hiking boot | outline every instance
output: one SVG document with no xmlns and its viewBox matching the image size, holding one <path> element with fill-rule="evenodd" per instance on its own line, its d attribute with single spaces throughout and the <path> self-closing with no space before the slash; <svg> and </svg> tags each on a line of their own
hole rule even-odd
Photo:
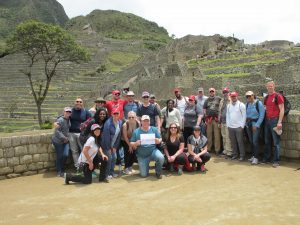
<svg viewBox="0 0 300 225">
<path fill-rule="evenodd" d="M 116 178 L 120 175 L 116 173 L 115 173 L 111 176 L 114 178 Z"/>
<path fill-rule="evenodd" d="M 201 173 L 202 172 L 206 172 L 206 169 L 204 164 L 202 164 L 200 168 Z"/>
<path fill-rule="evenodd" d="M 250 163 L 253 165 L 257 165 L 258 163 L 258 159 L 257 158 L 253 158 L 252 162 Z"/>
<path fill-rule="evenodd" d="M 239 160 L 240 162 L 244 161 L 244 157 L 240 157 Z"/>
<path fill-rule="evenodd" d="M 131 173 L 135 173 L 136 171 L 131 167 L 129 167 L 129 169 Z"/>
<path fill-rule="evenodd" d="M 69 174 L 65 173 L 64 174 L 65 184 L 68 185 L 70 180 Z"/>
<path fill-rule="evenodd" d="M 279 163 L 278 162 L 274 162 L 272 165 L 272 167 L 276 168 L 279 167 Z"/>
<path fill-rule="evenodd" d="M 253 156 L 247 160 L 252 163 L 252 162 L 254 158 L 254 156 Z"/>
<path fill-rule="evenodd" d="M 239 157 L 236 156 L 233 156 L 232 155 L 231 160 L 235 160 Z"/>
<path fill-rule="evenodd" d="M 179 167 L 178 170 L 178 175 L 182 175 L 183 173 L 182 167 Z"/>
<path fill-rule="evenodd" d="M 232 157 L 232 155 L 227 155 L 226 154 L 225 159 L 231 159 Z"/>
<path fill-rule="evenodd" d="M 130 175 L 132 173 L 129 168 L 126 168 L 124 172 L 126 175 Z"/>
<path fill-rule="evenodd" d="M 157 179 L 162 179 L 162 175 L 157 173 L 156 174 Z"/>
</svg>

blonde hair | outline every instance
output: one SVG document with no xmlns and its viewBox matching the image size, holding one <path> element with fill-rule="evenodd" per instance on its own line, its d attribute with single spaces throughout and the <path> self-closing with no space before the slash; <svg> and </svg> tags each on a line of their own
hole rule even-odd
<svg viewBox="0 0 300 225">
<path fill-rule="evenodd" d="M 181 138 L 180 127 L 175 123 L 171 123 L 168 128 L 166 136 L 166 140 L 170 140 L 171 132 L 170 133 L 170 128 L 173 124 L 174 125 L 177 127 L 176 140 L 179 140 L 180 136 Z"/>
</svg>

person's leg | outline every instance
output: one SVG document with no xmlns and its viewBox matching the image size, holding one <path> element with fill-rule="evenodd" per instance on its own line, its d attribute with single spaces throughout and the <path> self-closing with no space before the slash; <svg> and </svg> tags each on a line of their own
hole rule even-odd
<svg viewBox="0 0 300 225">
<path fill-rule="evenodd" d="M 218 124 L 214 119 L 212 122 L 214 137 L 214 143 L 215 151 L 218 155 L 221 151 L 221 132 L 219 126 L 218 128 Z"/>
<path fill-rule="evenodd" d="M 112 176 L 114 175 L 114 170 L 116 162 L 117 155 L 116 152 L 112 152 L 111 155 L 111 161 L 110 166 L 109 175 L 113 175 Z"/>
<path fill-rule="evenodd" d="M 131 162 L 130 161 L 130 155 L 129 148 L 128 144 L 124 141 L 121 141 L 124 151 L 124 155 L 125 167 L 126 169 L 132 166 Z"/>
<path fill-rule="evenodd" d="M 147 177 L 149 174 L 149 169 L 150 157 L 143 158 L 141 157 L 137 157 L 138 161 L 139 168 L 140 172 L 140 176 L 143 177 Z"/>
<path fill-rule="evenodd" d="M 239 151 L 240 153 L 240 159 L 243 160 L 245 159 L 245 154 L 244 139 L 244 128 L 240 127 L 235 129 L 236 137 L 237 142 Z"/>
<path fill-rule="evenodd" d="M 232 159 L 236 159 L 238 155 L 237 147 L 237 143 L 235 133 L 235 129 L 233 128 L 228 128 L 229 132 L 230 142 L 231 140 L 232 152 Z"/>
<path fill-rule="evenodd" d="M 83 176 L 79 175 L 74 175 L 72 174 L 70 175 L 68 180 L 73 182 L 87 184 L 91 184 L 92 182 L 92 170 L 90 170 L 88 165 L 86 162 L 83 166 Z"/>
<path fill-rule="evenodd" d="M 208 141 L 207 148 L 210 153 L 212 147 L 213 141 L 213 127 L 212 122 L 208 122 L 207 127 L 207 137 Z"/>
<path fill-rule="evenodd" d="M 155 171 L 157 176 L 160 175 L 161 175 L 163 163 L 164 163 L 164 157 L 162 153 L 157 149 L 156 149 L 152 152 L 151 156 L 151 160 L 154 160 L 155 162 Z"/>
<path fill-rule="evenodd" d="M 55 146 L 56 154 L 56 170 L 59 176 L 63 171 L 62 169 L 63 155 L 63 151 L 64 145 L 62 144 L 54 143 L 53 141 L 54 148 Z"/>
<path fill-rule="evenodd" d="M 63 152 L 62 163 L 62 172 L 66 171 L 65 170 L 65 167 L 66 161 L 69 155 L 70 146 L 67 142 L 67 144 L 64 144 Z"/>
<path fill-rule="evenodd" d="M 106 178 L 110 175 L 110 171 L 112 160 L 112 155 L 110 150 L 104 152 L 105 154 L 108 158 L 106 166 L 105 174 L 105 178 Z"/>
<path fill-rule="evenodd" d="M 76 133 L 70 133 L 69 136 L 69 142 L 72 154 L 74 165 L 77 169 L 78 168 L 78 164 L 79 152 L 79 147 L 77 143 L 77 137 Z"/>
<path fill-rule="evenodd" d="M 272 119 L 274 120 L 270 120 L 271 129 L 272 131 L 273 145 L 275 146 L 274 151 L 273 163 L 275 163 L 279 164 L 280 158 L 280 137 L 281 136 L 277 135 L 277 133 L 272 129 L 277 126 L 278 120 L 279 119 Z"/>
<path fill-rule="evenodd" d="M 184 153 L 182 153 L 175 158 L 175 163 L 179 164 L 180 165 L 185 165 L 186 163 L 186 157 Z"/>
<path fill-rule="evenodd" d="M 255 152 L 254 148 L 254 144 L 253 142 L 254 138 L 254 134 L 252 128 L 251 122 L 249 122 L 248 124 L 247 122 L 247 127 L 245 127 L 245 128 L 247 135 L 249 141 L 251 146 L 251 157 L 254 157 L 254 150 Z"/>
<path fill-rule="evenodd" d="M 225 125 L 227 124 L 222 124 L 222 127 L 224 134 L 223 140 L 225 140 L 225 142 L 224 146 L 223 146 L 225 150 L 225 154 L 228 156 L 231 156 L 232 154 L 232 149 L 230 140 L 229 135 L 229 131 L 227 126 Z"/>
<path fill-rule="evenodd" d="M 211 156 L 208 152 L 206 153 L 201 156 L 200 157 L 202 161 L 201 165 L 202 164 L 205 164 L 206 163 L 210 160 Z"/>
<path fill-rule="evenodd" d="M 99 181 L 104 181 L 107 177 L 107 173 L 106 175 L 107 170 L 107 166 L 108 162 L 107 160 L 103 160 L 101 156 L 100 159 L 101 157 L 100 162 L 101 160 L 100 168 Z"/>
<path fill-rule="evenodd" d="M 264 133 L 265 138 L 264 136 L 265 144 L 264 155 L 263 162 L 267 162 L 270 161 L 272 145 L 271 138 L 272 138 L 271 136 L 273 135 L 271 135 L 273 131 L 271 130 L 272 128 L 270 126 L 270 120 L 267 120 L 266 118 L 265 122 Z"/>
<path fill-rule="evenodd" d="M 192 132 L 192 128 L 188 127 L 184 127 L 183 136 L 184 136 L 185 146 L 187 146 L 187 141 L 188 137 L 192 134 L 193 130 Z"/>
<path fill-rule="evenodd" d="M 254 158 L 258 159 L 259 151 L 259 142 L 260 132 L 260 128 L 257 128 L 256 131 L 255 131 L 251 134 L 253 134 L 252 142 L 253 140 L 253 154 Z"/>
</svg>

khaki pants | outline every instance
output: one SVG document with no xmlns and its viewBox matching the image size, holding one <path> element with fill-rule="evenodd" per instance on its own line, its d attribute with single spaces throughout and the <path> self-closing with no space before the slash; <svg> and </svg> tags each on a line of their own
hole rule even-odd
<svg viewBox="0 0 300 225">
<path fill-rule="evenodd" d="M 227 128 L 226 124 L 221 124 L 221 133 L 223 141 L 223 145 L 224 151 L 222 152 L 226 155 L 231 156 L 232 154 L 231 142 L 230 141 L 228 127 Z"/>
<path fill-rule="evenodd" d="M 212 120 L 212 122 L 207 123 L 207 131 L 208 147 L 208 151 L 211 151 L 213 143 L 213 139 L 214 141 L 214 148 L 216 153 L 220 153 L 221 147 L 221 134 L 219 126 L 218 128 L 218 123 L 214 120 Z"/>
</svg>

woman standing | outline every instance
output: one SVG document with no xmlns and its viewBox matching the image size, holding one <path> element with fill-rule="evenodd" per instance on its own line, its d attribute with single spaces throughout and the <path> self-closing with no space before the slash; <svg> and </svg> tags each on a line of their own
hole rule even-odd
<svg viewBox="0 0 300 225">
<path fill-rule="evenodd" d="M 69 154 L 69 148 L 70 150 L 68 135 L 69 137 L 70 120 L 69 120 L 72 110 L 70 107 L 65 107 L 64 110 L 63 116 L 59 117 L 56 122 L 58 126 L 56 126 L 53 137 L 52 138 L 52 142 L 55 148 L 57 156 L 56 159 L 56 164 L 57 176 L 62 177 L 64 173 L 64 166 L 66 161 Z"/>
<path fill-rule="evenodd" d="M 101 154 L 103 162 L 108 160 L 108 156 L 104 154 L 100 146 L 99 139 L 101 133 L 100 126 L 97 124 L 93 124 L 91 127 L 91 135 L 85 144 L 81 153 L 79 157 L 78 162 L 80 166 L 83 170 L 83 176 L 81 175 L 75 175 L 67 173 L 65 173 L 65 184 L 69 184 L 70 181 L 75 182 L 77 182 L 85 184 L 91 184 L 92 182 L 92 171 L 94 170 L 95 166 L 99 164 L 100 160 L 97 154 L 98 152 Z M 108 182 L 108 180 L 106 179 L 100 180 L 101 175 L 100 173 L 99 180 L 100 181 Z M 103 166 L 101 162 L 101 167 Z"/>
<path fill-rule="evenodd" d="M 189 136 L 193 134 L 193 127 L 195 126 L 199 126 L 199 125 L 201 122 L 201 116 L 197 111 L 196 107 L 195 96 L 191 95 L 188 99 L 188 103 L 186 108 L 184 112 L 184 132 L 183 132 L 185 143 L 187 143 L 187 140 Z"/>
<path fill-rule="evenodd" d="M 182 169 L 186 162 L 187 157 L 186 156 L 183 152 L 184 148 L 184 139 L 181 135 L 179 129 L 179 125 L 178 127 L 176 123 L 170 123 L 167 133 L 166 144 L 164 150 L 164 152 L 167 158 L 167 165 L 170 169 L 171 173 L 172 172 L 174 171 L 174 167 L 179 169 L 178 170 L 178 174 L 182 176 Z"/>
<path fill-rule="evenodd" d="M 136 160 L 136 155 L 130 144 L 130 140 L 132 136 L 133 131 L 139 127 L 140 127 L 140 125 L 136 117 L 136 113 L 134 111 L 130 111 L 129 113 L 128 111 L 128 121 L 125 122 L 122 127 L 122 138 L 121 143 L 124 149 L 125 170 L 125 174 L 132 174 L 134 171 L 132 167 L 133 164 Z"/>
<path fill-rule="evenodd" d="M 195 169 L 195 164 L 197 164 L 197 169 L 202 171 L 202 173 L 206 171 L 205 167 L 205 163 L 209 161 L 211 157 L 207 150 L 207 138 L 203 135 L 201 134 L 201 130 L 200 126 L 195 126 L 193 129 L 193 135 L 190 136 L 187 141 L 188 151 L 189 156 L 188 157 L 189 162 L 192 163 L 193 168 Z"/>
<path fill-rule="evenodd" d="M 101 140 L 101 146 L 104 152 L 108 157 L 108 162 L 107 167 L 105 172 L 106 178 L 111 179 L 112 177 L 116 177 L 119 175 L 116 173 L 114 173 L 114 169 L 116 161 L 116 153 L 119 147 L 120 147 L 120 143 L 122 124 L 122 120 L 118 119 L 120 118 L 120 112 L 118 108 L 113 108 L 112 111 L 112 117 L 111 117 L 105 122 L 103 130 L 103 134 Z"/>
<path fill-rule="evenodd" d="M 163 116 L 162 123 L 162 125 L 164 121 L 165 123 L 166 124 L 164 128 L 169 128 L 169 127 L 171 123 L 175 123 L 181 130 L 182 126 L 182 119 L 179 110 L 176 108 L 174 108 L 174 100 L 170 99 L 166 102 L 167 106 L 162 109 L 161 112 Z"/>
</svg>

